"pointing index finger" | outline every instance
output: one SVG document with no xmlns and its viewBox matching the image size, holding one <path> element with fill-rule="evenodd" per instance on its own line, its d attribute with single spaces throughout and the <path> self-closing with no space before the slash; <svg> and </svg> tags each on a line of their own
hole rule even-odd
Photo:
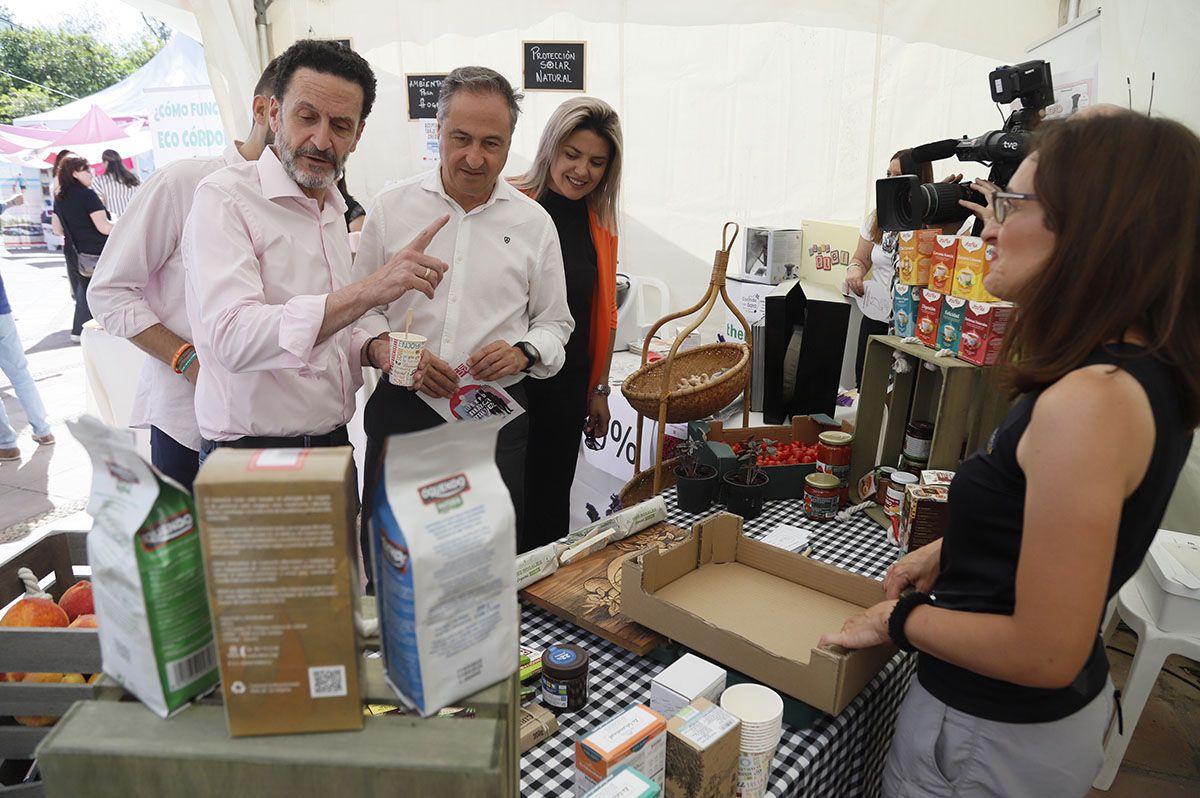
<svg viewBox="0 0 1200 798">
<path fill-rule="evenodd" d="M 408 249 L 423 253 L 433 238 L 448 222 L 450 218 L 448 214 L 443 216 L 428 226 L 417 235 L 408 245 Z"/>
</svg>

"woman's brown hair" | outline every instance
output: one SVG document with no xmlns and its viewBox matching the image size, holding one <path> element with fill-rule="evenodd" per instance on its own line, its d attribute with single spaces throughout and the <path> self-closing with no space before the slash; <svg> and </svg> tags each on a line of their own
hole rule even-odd
<svg viewBox="0 0 1200 798">
<path fill-rule="evenodd" d="M 1200 138 L 1178 122 L 1124 111 L 1045 125 L 1034 145 L 1038 157 L 1033 188 L 1040 200 L 1048 227 L 1057 237 L 1045 267 L 1014 297 L 1020 308 L 1002 354 L 1014 394 L 1044 388 L 1080 366 L 1093 350 L 1134 330 L 1146 339 L 1147 353 L 1169 368 L 1179 389 L 1185 423 L 1194 428 L 1200 421 L 1200 195 Z"/>
<path fill-rule="evenodd" d="M 55 200 L 63 200 L 71 187 L 77 185 L 82 186 L 74 175 L 78 172 L 90 168 L 88 161 L 83 157 L 72 155 L 60 160 L 58 176 L 58 190 L 55 196 Z"/>
</svg>

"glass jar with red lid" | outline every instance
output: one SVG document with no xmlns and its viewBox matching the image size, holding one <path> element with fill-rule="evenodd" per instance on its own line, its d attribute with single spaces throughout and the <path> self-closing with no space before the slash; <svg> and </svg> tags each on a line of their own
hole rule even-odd
<svg viewBox="0 0 1200 798">
<path fill-rule="evenodd" d="M 816 459 L 816 471 L 833 475 L 839 480 L 839 494 L 841 506 L 849 505 L 849 477 L 853 436 L 849 433 L 838 431 L 827 431 L 819 434 Z"/>
</svg>

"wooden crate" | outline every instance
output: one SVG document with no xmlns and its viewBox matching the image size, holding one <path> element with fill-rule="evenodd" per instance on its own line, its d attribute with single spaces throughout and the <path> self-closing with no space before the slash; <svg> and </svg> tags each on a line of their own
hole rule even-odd
<svg viewBox="0 0 1200 798">
<path fill-rule="evenodd" d="M 42 795 L 40 782 L 17 784 L 29 767 L 27 761 L 33 758 L 35 749 L 50 732 L 52 727 L 21 726 L 11 716 L 61 716 L 76 702 L 94 697 L 96 686 L 68 684 L 25 684 L 0 681 L 0 795 L 4 798 L 35 798 Z M 95 629 L 30 628 L 0 627 L 0 672 L 96 673 L 100 670 L 100 651 Z M 86 532 L 56 532 L 45 537 L 0 566 L 0 607 L 6 606 L 26 592 L 16 572 L 26 566 L 40 579 L 53 575 L 53 580 L 44 588 L 56 599 L 76 581 L 74 566 L 87 565 Z"/>
<path fill-rule="evenodd" d="M 390 796 L 446 795 L 515 798 L 519 795 L 519 680 L 515 675 L 458 703 L 476 710 L 473 718 L 422 718 L 408 714 L 367 717 L 362 731 L 297 735 L 230 738 L 219 691 L 169 719 L 160 718 L 112 684 L 99 692 L 98 700 L 74 705 L 37 750 L 47 796 L 113 798 L 137 795 L 205 796 L 246 795 L 297 798 L 335 795 Z M 385 680 L 381 658 L 364 655 L 360 662 L 360 682 L 364 704 L 399 704 L 397 697 Z M 374 599 L 366 598 L 361 609 L 366 617 L 374 617 Z M 366 650 L 378 645 L 378 637 L 359 641 Z"/>
<path fill-rule="evenodd" d="M 849 483 L 855 486 L 863 475 L 879 464 L 896 465 L 902 452 L 906 425 L 910 419 L 931 421 L 935 424 L 928 468 L 954 470 L 965 456 L 982 446 L 1009 409 L 1010 403 L 997 388 L 994 369 L 979 367 L 952 357 L 936 358 L 933 350 L 919 344 L 903 344 L 897 336 L 871 336 L 868 342 L 860 387 Z M 894 355 L 897 350 L 916 359 L 913 370 L 895 376 L 889 406 L 888 387 Z M 925 363 L 933 364 L 934 370 L 927 369 Z M 884 425 L 885 407 L 888 421 Z"/>
</svg>

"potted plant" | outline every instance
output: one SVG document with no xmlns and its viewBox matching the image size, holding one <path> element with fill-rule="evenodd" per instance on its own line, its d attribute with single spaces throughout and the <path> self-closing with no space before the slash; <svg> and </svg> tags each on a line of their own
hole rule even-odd
<svg viewBox="0 0 1200 798">
<path fill-rule="evenodd" d="M 769 477 L 757 463 L 760 457 L 771 452 L 770 448 L 763 442 L 751 437 L 743 443 L 742 451 L 737 458 L 738 466 L 723 477 L 725 504 L 728 510 L 748 520 L 758 517 L 762 511 Z"/>
<path fill-rule="evenodd" d="M 677 505 L 680 510 L 691 513 L 699 513 L 708 509 L 714 500 L 717 487 L 718 471 L 712 466 L 700 463 L 697 458 L 699 453 L 706 445 L 703 440 L 690 438 L 680 446 L 683 459 L 681 464 L 674 468 L 677 491 Z"/>
</svg>

